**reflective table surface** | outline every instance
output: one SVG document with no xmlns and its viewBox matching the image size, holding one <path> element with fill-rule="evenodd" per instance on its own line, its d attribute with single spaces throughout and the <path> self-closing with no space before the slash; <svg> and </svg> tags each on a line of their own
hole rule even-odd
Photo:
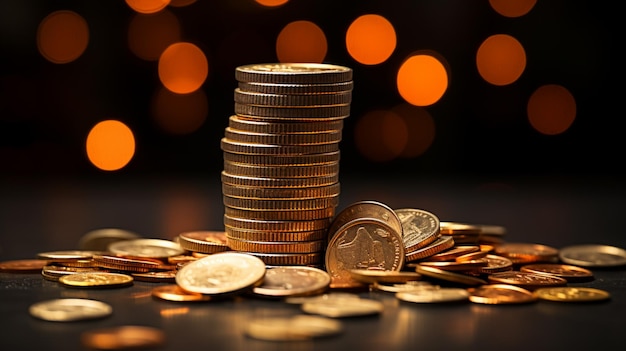
<svg viewBox="0 0 626 351">
<path fill-rule="evenodd" d="M 0 339 L 3 350 L 84 350 L 80 335 L 100 328 L 131 325 L 154 327 L 164 332 L 165 340 L 156 350 L 208 349 L 213 350 L 452 350 L 548 350 L 561 349 L 580 350 L 623 344 L 623 322 L 626 315 L 626 266 L 593 269 L 593 281 L 567 284 L 607 290 L 611 296 L 609 300 L 590 303 L 569 303 L 542 301 L 517 305 L 487 305 L 469 302 L 428 304 L 401 301 L 391 293 L 365 289 L 353 291 L 362 297 L 380 300 L 385 310 L 377 315 L 341 318 L 342 331 L 337 335 L 305 341 L 264 341 L 245 336 L 244 327 L 253 318 L 291 316 L 303 313 L 298 305 L 279 300 L 240 295 L 225 299 L 191 303 L 155 299 L 150 292 L 158 283 L 136 281 L 129 287 L 102 289 L 69 288 L 34 273 L 0 273 Z M 580 244 L 600 244 L 626 248 L 626 238 L 621 221 L 625 212 L 626 186 L 616 177 L 524 177 L 488 178 L 364 177 L 345 175 L 341 180 L 340 209 L 358 201 L 374 200 L 395 208 L 418 208 L 434 213 L 443 221 L 499 225 L 508 229 L 503 239 L 508 242 L 530 242 L 559 248 Z M 84 181 L 15 179 L 4 180 L 0 187 L 0 261 L 36 258 L 39 252 L 76 249 L 83 234 L 98 228 L 124 228 L 147 238 L 172 238 L 184 231 L 223 229 L 220 179 L 216 177 L 180 179 L 140 179 Z M 54 322 L 37 319 L 28 313 L 33 303 L 58 298 L 87 298 L 106 302 L 114 308 L 112 314 L 100 319 L 71 322 Z"/>
</svg>

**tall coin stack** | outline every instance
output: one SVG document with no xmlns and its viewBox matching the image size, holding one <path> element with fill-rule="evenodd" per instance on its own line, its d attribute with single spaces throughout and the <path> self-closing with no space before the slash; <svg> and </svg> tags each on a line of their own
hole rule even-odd
<svg viewBox="0 0 626 351">
<path fill-rule="evenodd" d="M 344 119 L 349 116 L 353 85 L 351 68 L 328 64 L 298 63 L 285 63 L 244 65 L 236 68 L 235 77 L 239 86 L 234 90 L 235 114 L 230 116 L 221 145 L 225 166 L 221 174 L 223 201 L 225 207 L 224 220 L 227 243 L 232 250 L 246 252 L 260 258 L 268 265 L 302 265 L 323 266 L 329 226 L 339 202 L 340 185 L 339 178 L 340 143 Z"/>
</svg>

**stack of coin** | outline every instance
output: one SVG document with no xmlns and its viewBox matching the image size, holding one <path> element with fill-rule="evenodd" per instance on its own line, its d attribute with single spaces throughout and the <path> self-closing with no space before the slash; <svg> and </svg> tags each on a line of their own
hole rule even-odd
<svg viewBox="0 0 626 351">
<path fill-rule="evenodd" d="M 352 70 L 346 67 L 328 64 L 293 63 L 277 64 L 254 64 L 237 67 L 235 74 L 238 85 L 234 92 L 235 114 L 230 116 L 221 147 L 224 156 L 224 169 L 221 176 L 223 197 L 225 207 L 224 222 L 228 245 L 232 250 L 246 252 L 258 257 L 269 265 L 321 265 L 326 247 L 328 229 L 338 203 L 340 190 L 339 177 L 340 142 L 344 119 L 349 116 L 352 90 Z"/>
</svg>

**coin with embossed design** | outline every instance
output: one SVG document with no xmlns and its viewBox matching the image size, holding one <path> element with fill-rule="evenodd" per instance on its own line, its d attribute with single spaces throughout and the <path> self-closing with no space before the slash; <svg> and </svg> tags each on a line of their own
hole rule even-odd
<svg viewBox="0 0 626 351">
<path fill-rule="evenodd" d="M 432 213 L 421 209 L 405 208 L 393 210 L 398 216 L 402 224 L 403 232 L 403 239 L 406 251 L 412 251 L 425 246 L 432 242 L 441 235 L 440 232 L 440 222 L 438 217 Z"/>
<path fill-rule="evenodd" d="M 267 268 L 265 275 L 261 284 L 253 288 L 252 293 L 257 296 L 266 297 L 282 297 L 305 296 L 319 294 L 327 290 L 330 285 L 331 279 L 329 274 L 324 270 L 317 268 L 305 266 L 283 266 L 281 267 L 275 267 Z"/>
<path fill-rule="evenodd" d="M 602 301 L 610 299 L 610 295 L 607 291 L 599 289 L 587 287 L 551 287 L 547 288 L 542 288 L 538 289 L 533 292 L 536 297 L 543 300 L 559 302 L 591 302 Z"/>
<path fill-rule="evenodd" d="M 85 272 L 81 273 L 77 273 L 60 277 L 58 280 L 62 285 L 69 287 L 91 288 L 118 287 L 123 287 L 132 285 L 134 280 L 132 276 L 126 274 L 107 272 Z"/>
<path fill-rule="evenodd" d="M 524 272 L 517 270 L 499 272 L 490 274 L 487 278 L 490 283 L 497 284 L 508 284 L 518 286 L 530 290 L 534 290 L 543 287 L 551 287 L 564 286 L 567 284 L 567 280 L 557 276 L 527 272 Z"/>
</svg>

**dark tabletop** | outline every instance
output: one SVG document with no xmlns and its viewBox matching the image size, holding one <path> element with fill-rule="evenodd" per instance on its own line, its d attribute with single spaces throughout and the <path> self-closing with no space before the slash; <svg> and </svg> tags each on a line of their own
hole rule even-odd
<svg viewBox="0 0 626 351">
<path fill-rule="evenodd" d="M 593 287 L 608 291 L 612 295 L 608 301 L 591 303 L 563 303 L 543 301 L 520 305 L 485 305 L 469 302 L 449 304 L 417 304 L 400 301 L 391 293 L 362 290 L 357 294 L 384 302 L 384 312 L 374 316 L 342 318 L 343 331 L 339 335 L 308 341 L 275 342 L 252 339 L 244 335 L 243 328 L 251 318 L 302 314 L 299 305 L 244 295 L 221 300 L 198 303 L 169 302 L 152 297 L 151 289 L 160 283 L 135 281 L 132 286 L 112 289 L 72 289 L 42 278 L 40 274 L 0 273 L 0 330 L 2 350 L 81 350 L 81 333 L 104 327 L 135 325 L 157 327 L 165 333 L 166 341 L 160 350 L 332 350 L 515 350 L 594 349 L 606 345 L 620 345 L 623 341 L 623 322 L 626 311 L 626 267 L 593 268 L 594 280 L 568 285 Z M 491 177 L 479 178 L 385 176 L 365 178 L 346 174 L 341 180 L 340 208 L 360 200 L 375 200 L 394 208 L 417 208 L 430 211 L 444 221 L 500 225 L 506 228 L 505 241 L 538 243 L 558 248 L 578 244 L 603 244 L 626 248 L 626 238 L 621 223 L 626 209 L 624 184 L 614 177 Z M 217 176 L 201 178 L 98 180 L 56 180 L 10 179 L 0 184 L 0 261 L 35 258 L 40 251 L 76 249 L 81 236 L 95 228 L 125 228 L 150 238 L 172 238 L 181 232 L 200 229 L 221 230 L 223 210 L 219 180 Z M 104 319 L 76 322 L 52 322 L 36 319 L 28 313 L 29 306 L 39 301 L 67 297 L 96 299 L 112 305 L 113 313 Z"/>
</svg>

